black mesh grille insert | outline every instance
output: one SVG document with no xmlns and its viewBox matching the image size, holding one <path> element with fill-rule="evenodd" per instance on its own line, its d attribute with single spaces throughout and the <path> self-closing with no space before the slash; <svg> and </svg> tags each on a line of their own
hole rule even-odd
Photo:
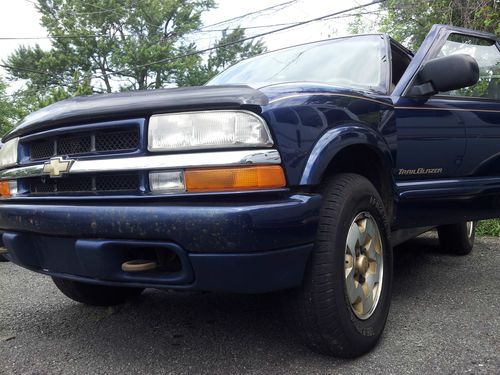
<svg viewBox="0 0 500 375">
<path fill-rule="evenodd" d="M 127 175 L 118 175 L 112 176 L 106 175 L 108 176 L 100 176 L 95 179 L 95 185 L 96 191 L 114 191 L 133 190 L 137 190 L 139 181 L 131 177 L 135 176 Z"/>
<path fill-rule="evenodd" d="M 69 177 L 64 178 L 56 179 L 54 185 L 58 192 L 85 192 L 92 191 L 92 177 Z"/>
<path fill-rule="evenodd" d="M 46 141 L 41 141 L 31 142 L 29 146 L 30 156 L 31 159 L 37 159 L 48 158 L 54 155 L 54 141 L 50 140 L 49 141 L 45 140 Z"/>
<path fill-rule="evenodd" d="M 139 189 L 139 174 L 121 174 L 119 175 L 106 175 L 84 176 L 68 176 L 60 178 L 38 177 L 24 179 L 27 194 L 33 195 L 42 194 L 55 195 L 59 194 L 82 193 L 102 193 L 125 192 L 137 192 Z"/>
<path fill-rule="evenodd" d="M 139 135 L 137 131 L 132 131 L 128 131 L 116 132 L 105 132 L 97 133 L 95 139 L 95 149 L 99 152 L 113 150 L 130 150 L 138 148 L 139 140 Z"/>
<path fill-rule="evenodd" d="M 32 160 L 47 159 L 55 156 L 76 155 L 90 153 L 117 152 L 133 151 L 139 147 L 139 132 L 137 127 L 118 128 L 104 130 L 102 129 L 86 132 L 73 133 L 68 135 L 66 134 L 45 139 L 27 142 L 30 158 Z"/>
<path fill-rule="evenodd" d="M 57 139 L 57 144 L 56 148 L 57 150 L 56 155 L 70 155 L 81 154 L 86 153 L 91 151 L 91 135 L 80 135 L 82 136 L 68 137 L 62 137 Z"/>
</svg>

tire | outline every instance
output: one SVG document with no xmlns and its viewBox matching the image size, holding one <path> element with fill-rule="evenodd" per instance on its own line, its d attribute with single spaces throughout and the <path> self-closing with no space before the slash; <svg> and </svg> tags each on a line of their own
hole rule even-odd
<svg viewBox="0 0 500 375">
<path fill-rule="evenodd" d="M 474 245 L 475 239 L 476 223 L 471 221 L 454 224 L 441 226 L 437 228 L 439 237 L 440 245 L 442 249 L 449 253 L 459 255 L 468 255 L 472 250 Z"/>
<path fill-rule="evenodd" d="M 8 262 L 8 261 L 4 256 L 0 254 L 0 262 Z"/>
<path fill-rule="evenodd" d="M 305 343 L 316 352 L 346 358 L 357 357 L 369 351 L 375 346 L 383 331 L 389 311 L 392 285 L 392 249 L 390 243 L 390 229 L 382 201 L 375 187 L 364 177 L 354 174 L 340 174 L 333 177 L 322 188 L 323 200 L 315 246 L 308 264 L 302 286 L 289 292 L 286 298 L 286 314 Z M 348 293 L 347 284 L 353 286 L 352 279 L 348 275 L 360 278 L 364 270 L 366 278 L 365 284 L 370 277 L 375 277 L 372 267 L 374 263 L 379 275 L 378 290 L 371 293 L 374 302 L 368 312 L 369 298 L 364 311 L 357 302 L 360 296 L 352 291 L 362 292 L 359 286 Z M 371 255 L 376 253 L 375 247 L 379 247 L 378 263 L 372 262 L 377 256 L 368 259 L 368 271 L 364 262 L 358 267 L 358 261 L 362 259 L 361 253 L 353 259 L 350 248 L 355 248 L 351 233 L 360 233 L 361 237 L 368 232 L 372 233 Z M 351 246 L 346 246 L 349 233 Z M 369 243 L 366 237 L 358 242 Z M 374 235 L 374 230 L 378 230 L 379 236 Z M 358 297 L 352 303 L 353 295 Z M 365 224 L 365 232 L 360 231 Z"/>
<path fill-rule="evenodd" d="M 52 277 L 53 280 L 57 288 L 68 297 L 73 300 L 84 304 L 96 306 L 114 306 L 125 302 L 129 299 L 139 296 L 144 289 L 140 288 L 119 287 L 99 285 L 84 283 L 60 278 Z"/>
</svg>

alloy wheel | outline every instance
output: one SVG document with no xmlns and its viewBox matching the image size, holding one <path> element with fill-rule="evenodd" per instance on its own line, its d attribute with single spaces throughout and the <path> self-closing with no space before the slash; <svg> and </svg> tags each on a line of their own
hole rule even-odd
<svg viewBox="0 0 500 375">
<path fill-rule="evenodd" d="M 366 212 L 362 212 L 355 217 L 349 229 L 345 249 L 345 291 L 351 308 L 356 317 L 363 320 L 367 319 L 372 315 L 376 308 L 381 294 L 383 275 L 383 246 L 380 231 L 376 222 L 370 213 Z"/>
</svg>

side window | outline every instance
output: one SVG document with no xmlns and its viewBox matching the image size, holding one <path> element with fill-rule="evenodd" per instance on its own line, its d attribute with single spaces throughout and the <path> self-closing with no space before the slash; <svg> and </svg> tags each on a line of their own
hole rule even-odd
<svg viewBox="0 0 500 375">
<path fill-rule="evenodd" d="M 410 57 L 406 54 L 401 51 L 393 45 L 391 45 L 392 63 L 392 70 L 390 92 L 392 92 L 404 73 L 411 61 Z"/>
<path fill-rule="evenodd" d="M 467 54 L 476 59 L 480 69 L 480 78 L 476 85 L 465 88 L 444 93 L 440 93 L 441 95 L 458 96 L 480 97 L 500 100 L 500 52 L 494 41 L 460 34 L 451 34 L 441 49 L 437 57 L 447 56 L 454 54 Z"/>
</svg>

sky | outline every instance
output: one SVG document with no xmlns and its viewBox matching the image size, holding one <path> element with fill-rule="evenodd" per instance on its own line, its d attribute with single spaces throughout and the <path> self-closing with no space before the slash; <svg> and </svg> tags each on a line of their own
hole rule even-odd
<svg viewBox="0 0 500 375">
<path fill-rule="evenodd" d="M 18 38 L 47 37 L 46 31 L 40 24 L 40 16 L 31 0 L 0 0 L 0 60 L 5 60 L 20 44 L 31 45 L 39 44 L 44 49 L 50 48 L 50 41 L 46 39 L 26 39 L 6 40 L 1 38 Z M 296 0 L 290 5 L 283 6 L 281 9 L 268 11 L 239 20 L 212 27 L 214 29 L 239 26 L 252 28 L 247 30 L 247 35 L 253 35 L 268 31 L 282 26 L 263 28 L 254 28 L 255 26 L 270 25 L 304 21 L 370 2 L 370 0 Z M 346 34 L 350 18 L 342 17 L 324 21 L 316 22 L 262 37 L 269 50 Z M 215 23 L 278 4 L 283 3 L 287 0 L 217 0 L 217 8 L 204 13 L 202 17 L 204 25 L 210 25 Z M 205 48 L 211 46 L 216 40 L 220 32 L 196 34 L 192 38 L 197 41 L 198 48 Z M 0 69 L 0 75 L 5 76 L 4 71 Z"/>
</svg>

